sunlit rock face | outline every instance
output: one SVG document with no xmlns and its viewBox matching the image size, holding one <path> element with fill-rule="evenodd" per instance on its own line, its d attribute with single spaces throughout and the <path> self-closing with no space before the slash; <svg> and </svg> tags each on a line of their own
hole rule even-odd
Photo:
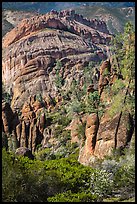
<svg viewBox="0 0 137 204">
<path fill-rule="evenodd" d="M 8 91 L 10 91 L 13 97 L 12 100 L 12 107 L 13 109 L 22 107 L 28 97 L 40 92 L 44 98 L 49 93 L 53 96 L 57 96 L 57 88 L 54 82 L 56 75 L 56 63 L 58 59 L 62 62 L 62 66 L 59 71 L 64 80 L 63 88 L 69 87 L 73 78 L 77 80 L 83 81 L 82 76 L 83 76 L 82 69 L 85 64 L 91 61 L 100 61 L 107 58 L 106 49 L 104 45 L 109 44 L 111 37 L 106 25 L 103 21 L 99 21 L 95 19 L 87 19 L 71 10 L 60 11 L 62 12 L 52 11 L 47 14 L 22 20 L 16 27 L 4 36 L 2 44 L 3 48 L 2 65 L 2 79 Z M 104 46 L 104 49 L 100 45 Z"/>
</svg>

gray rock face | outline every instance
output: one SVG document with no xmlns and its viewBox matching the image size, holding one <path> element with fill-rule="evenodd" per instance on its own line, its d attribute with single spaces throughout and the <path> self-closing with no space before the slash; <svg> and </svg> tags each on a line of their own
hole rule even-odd
<svg viewBox="0 0 137 204">
<path fill-rule="evenodd" d="M 31 159 L 34 159 L 34 156 L 31 152 L 31 150 L 25 147 L 20 147 L 16 150 L 15 154 L 18 156 L 23 156 L 27 157 Z"/>
</svg>

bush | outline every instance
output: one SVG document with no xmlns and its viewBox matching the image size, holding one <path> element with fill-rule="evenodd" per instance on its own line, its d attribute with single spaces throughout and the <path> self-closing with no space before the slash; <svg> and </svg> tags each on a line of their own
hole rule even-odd
<svg viewBox="0 0 137 204">
<path fill-rule="evenodd" d="M 90 177 L 91 178 L 90 185 L 91 193 L 92 193 L 98 196 L 99 199 L 101 199 L 106 196 L 111 194 L 113 189 L 114 184 L 113 179 L 113 174 L 108 172 L 105 170 L 97 170 L 91 174 Z"/>
<path fill-rule="evenodd" d="M 5 147 L 7 151 L 8 147 L 8 141 L 7 136 L 3 131 L 2 134 L 2 147 Z"/>
<path fill-rule="evenodd" d="M 50 148 L 46 148 L 41 150 L 36 153 L 35 152 L 36 159 L 41 160 L 39 161 L 43 161 L 52 159 L 56 159 L 56 156 L 55 156 Z"/>
<path fill-rule="evenodd" d="M 84 192 L 74 193 L 73 194 L 70 190 L 66 192 L 61 194 L 57 194 L 57 195 L 53 197 L 49 197 L 48 200 L 48 202 L 89 202 L 94 201 L 95 203 L 96 199 L 96 196 L 91 194 L 91 193 Z"/>
<path fill-rule="evenodd" d="M 116 196 L 118 192 L 121 200 L 131 198 L 129 197 L 134 197 L 135 191 L 135 156 L 134 145 L 129 148 L 125 149 L 122 156 L 117 155 L 119 156 L 113 155 L 108 158 L 110 159 L 105 159 L 102 163 L 99 168 L 104 170 L 112 174 L 112 179 L 114 184 L 113 187 L 113 196 Z"/>
</svg>

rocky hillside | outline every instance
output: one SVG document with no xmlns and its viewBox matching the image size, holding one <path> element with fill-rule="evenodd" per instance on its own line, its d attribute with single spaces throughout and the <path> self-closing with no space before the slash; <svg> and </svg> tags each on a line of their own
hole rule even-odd
<svg viewBox="0 0 137 204">
<path fill-rule="evenodd" d="M 81 14 L 85 17 L 91 19 L 95 18 L 105 22 L 107 25 L 110 32 L 114 34 L 121 32 L 123 32 L 124 27 L 126 22 L 131 21 L 135 26 L 135 2 L 68 2 L 64 2 L 63 4 L 60 2 L 11 2 L 3 2 L 2 19 L 2 32 L 4 36 L 6 33 L 12 29 L 12 26 L 16 25 L 18 22 L 24 18 L 39 14 L 44 14 L 51 11 L 51 10 L 55 10 L 59 11 L 65 9 L 75 9 L 77 13 Z"/>
<path fill-rule="evenodd" d="M 135 2 L 64 2 L 62 5 L 62 2 L 3 2 L 2 5 L 3 9 L 8 9 L 21 11 L 39 11 L 40 13 L 44 13 L 48 12 L 53 9 L 59 10 L 68 9 L 71 7 L 76 8 L 79 6 L 99 6 L 109 8 L 114 8 L 131 7 L 135 7 Z"/>
<path fill-rule="evenodd" d="M 99 6 L 80 6 L 76 8 L 75 9 L 77 13 L 83 14 L 84 17 L 90 18 L 94 18 L 105 21 L 110 32 L 110 33 L 117 34 L 124 31 L 124 27 L 127 21 L 130 21 L 135 27 L 135 7 L 112 7 L 107 7 L 103 6 L 102 8 L 99 4 Z"/>
<path fill-rule="evenodd" d="M 31 17 L 36 15 L 36 12 L 31 13 L 33 12 L 19 11 L 7 10 L 3 9 L 2 12 L 2 36 L 3 36 L 8 32 L 14 28 L 16 26 L 17 26 L 18 23 L 25 18 Z"/>
<path fill-rule="evenodd" d="M 110 55 L 109 49 L 112 36 L 109 31 L 105 22 L 101 20 L 84 18 L 82 15 L 78 14 L 73 10 L 65 10 L 58 12 L 54 10 L 44 15 L 40 15 L 22 20 L 17 26 L 5 35 L 2 41 L 3 50 L 2 61 L 2 78 L 5 90 L 11 96 L 11 105 L 3 98 L 2 111 L 3 133 L 3 137 L 8 140 L 7 147 L 15 150 L 19 147 L 27 147 L 34 153 L 40 146 L 42 149 L 49 148 L 53 154 L 64 152 L 66 157 L 71 151 L 70 145 L 75 144 L 79 149 L 79 162 L 83 164 L 88 165 L 91 161 L 92 156 L 100 158 L 110 154 L 112 149 L 122 149 L 127 146 L 132 137 L 134 129 L 134 120 L 130 112 L 123 114 L 120 111 L 110 117 L 109 110 L 113 102 L 113 97 L 112 93 L 108 94 L 108 85 L 113 86 L 118 79 L 122 80 L 123 85 L 127 80 L 115 69 L 114 60 Z M 121 94 L 125 94 L 127 87 L 124 87 Z"/>
</svg>

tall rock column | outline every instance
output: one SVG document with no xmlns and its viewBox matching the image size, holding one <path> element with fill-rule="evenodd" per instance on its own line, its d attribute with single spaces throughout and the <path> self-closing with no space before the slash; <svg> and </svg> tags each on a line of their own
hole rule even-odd
<svg viewBox="0 0 137 204">
<path fill-rule="evenodd" d="M 91 114 L 87 117 L 87 120 L 85 132 L 86 138 L 85 143 L 83 147 L 80 151 L 79 156 L 79 162 L 86 165 L 89 161 L 92 154 L 93 156 L 96 142 L 96 138 L 99 125 L 99 121 L 98 114 L 94 113 L 93 113 Z"/>
<path fill-rule="evenodd" d="M 3 126 L 4 132 L 5 132 L 7 136 L 11 134 L 12 132 L 12 128 L 13 114 L 12 110 L 9 104 L 5 102 L 3 102 L 2 105 L 2 116 Z"/>
<path fill-rule="evenodd" d="M 26 129 L 26 125 L 24 121 L 22 121 L 22 129 L 20 143 L 20 147 L 27 147 L 27 142 Z"/>
</svg>

